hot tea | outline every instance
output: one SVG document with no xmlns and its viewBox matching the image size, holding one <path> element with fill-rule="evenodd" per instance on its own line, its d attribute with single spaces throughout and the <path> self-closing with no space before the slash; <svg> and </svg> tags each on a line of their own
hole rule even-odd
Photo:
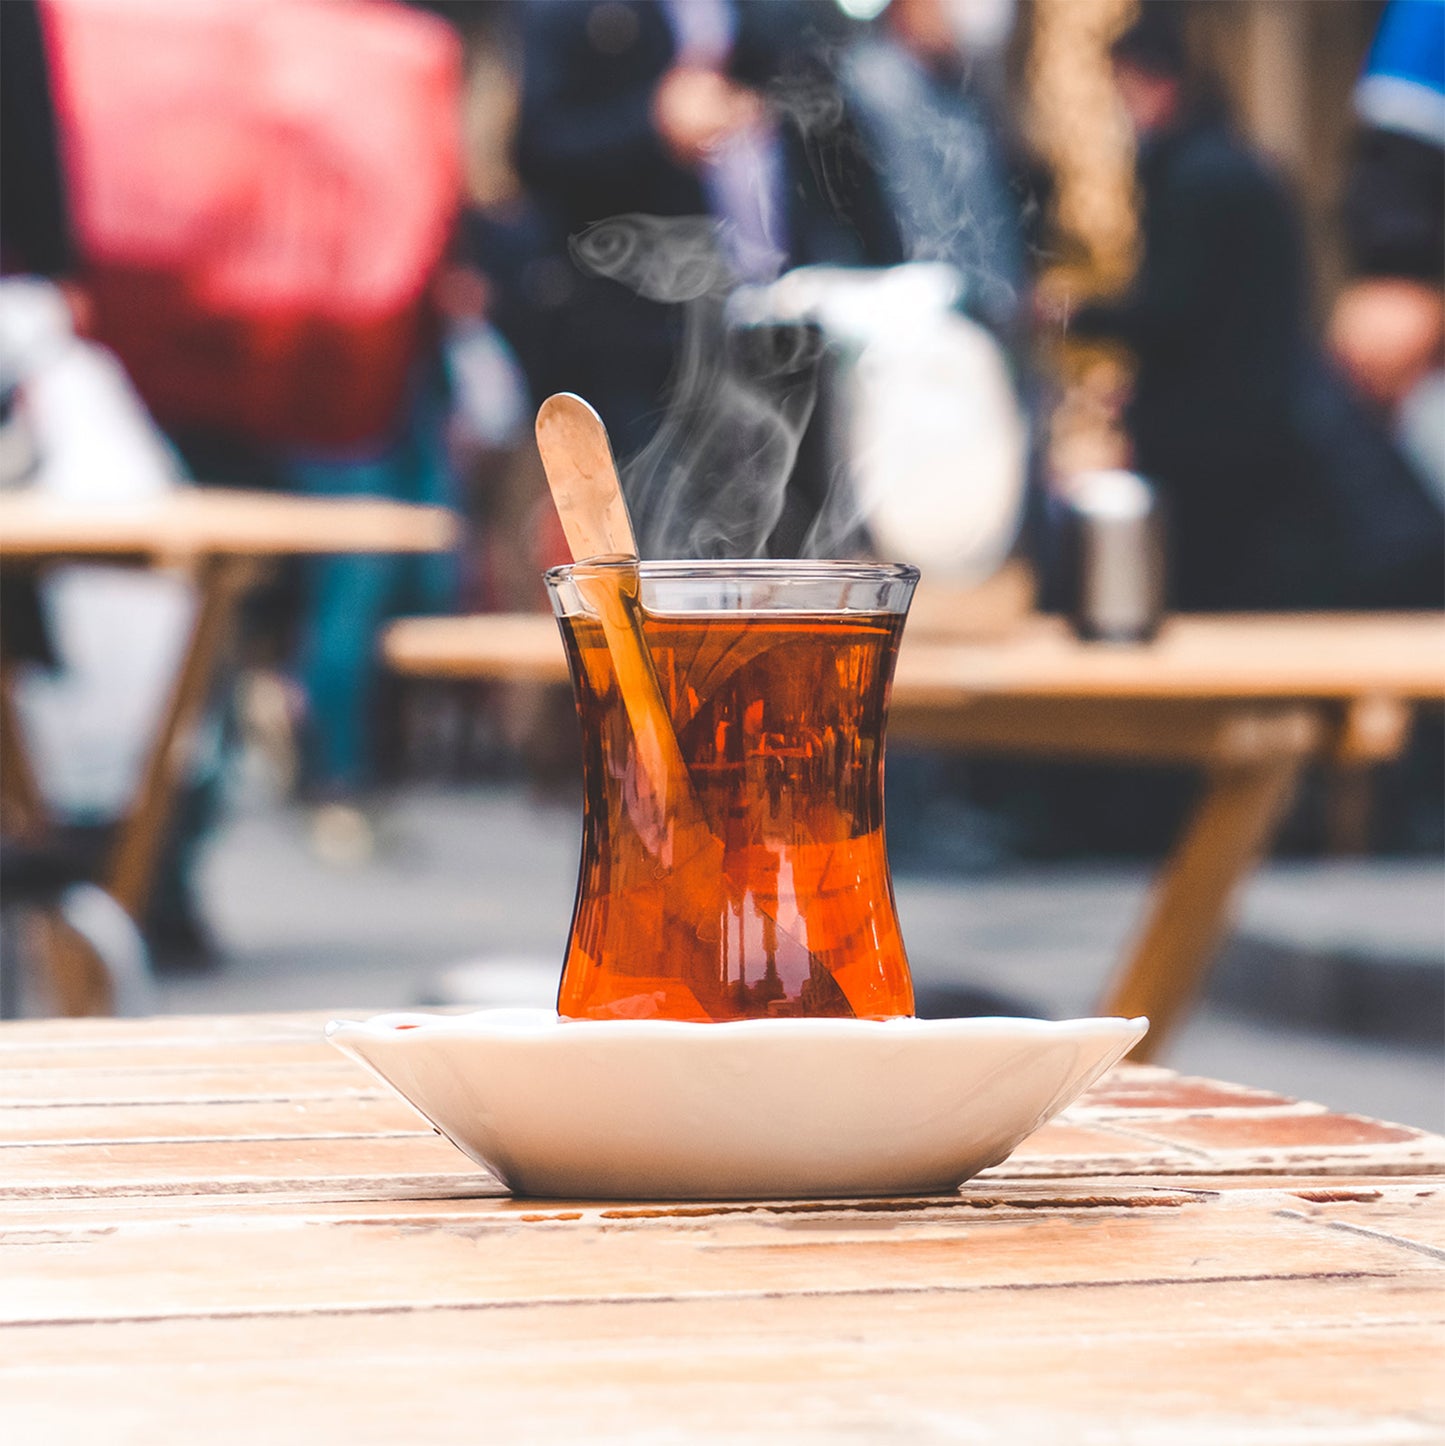
<svg viewBox="0 0 1445 1446">
<path fill-rule="evenodd" d="M 881 748 L 889 688 L 913 571 L 836 565 L 718 564 L 711 571 L 732 577 L 728 587 L 702 565 L 642 564 L 643 596 L 634 613 L 686 771 L 680 781 L 661 777 L 620 695 L 606 636 L 596 616 L 550 575 L 576 690 L 584 747 L 584 832 L 578 892 L 558 1011 L 569 1017 L 661 1017 L 695 1020 L 807 1015 L 878 1018 L 912 1014 L 912 986 L 895 912 L 883 836 Z M 871 609 L 819 606 L 871 573 L 868 597 L 892 604 Z M 809 587 L 778 587 L 779 568 L 805 568 Z M 655 573 L 679 585 L 651 587 Z M 714 586 L 725 605 L 707 607 Z M 667 611 L 669 599 L 692 605 Z"/>
</svg>

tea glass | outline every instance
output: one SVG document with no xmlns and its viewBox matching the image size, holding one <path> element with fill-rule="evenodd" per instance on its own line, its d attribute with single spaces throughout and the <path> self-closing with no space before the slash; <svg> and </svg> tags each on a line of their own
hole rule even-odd
<svg viewBox="0 0 1445 1446">
<path fill-rule="evenodd" d="M 883 833 L 883 740 L 896 651 L 918 573 L 910 566 L 844 561 L 599 561 L 556 567 L 545 578 L 567 651 L 582 731 L 584 804 L 579 881 L 557 1008 L 564 1017 L 716 1021 L 774 1016 L 893 1017 L 913 1014 L 912 984 L 897 917 Z M 645 699 L 611 650 L 602 616 L 617 601 L 643 640 Z M 678 766 L 670 772 L 658 762 L 675 736 Z"/>
</svg>

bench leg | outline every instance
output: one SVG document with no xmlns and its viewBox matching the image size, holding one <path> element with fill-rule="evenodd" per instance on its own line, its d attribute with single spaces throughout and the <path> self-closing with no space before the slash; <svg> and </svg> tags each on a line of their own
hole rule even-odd
<svg viewBox="0 0 1445 1446">
<path fill-rule="evenodd" d="M 44 1003 L 48 1010 L 62 1017 L 79 1017 L 111 1014 L 115 1007 L 114 991 L 103 961 L 92 943 L 68 921 L 59 906 L 24 911 L 29 947 L 22 954 L 32 954 L 44 977 Z"/>
<path fill-rule="evenodd" d="M 0 666 L 0 817 L 6 832 L 16 838 L 33 839 L 42 836 L 48 827 L 47 811 L 25 742 L 15 696 L 13 674 L 8 666 Z"/>
<path fill-rule="evenodd" d="M 190 763 L 193 742 L 211 693 L 219 660 L 231 636 L 236 610 L 253 573 L 249 559 L 220 557 L 205 564 L 198 577 L 198 608 L 181 668 L 146 764 L 133 807 L 121 826 L 109 867 L 107 890 L 137 922 L 144 914 L 177 792 Z"/>
<path fill-rule="evenodd" d="M 1149 1016 L 1152 1029 L 1132 1054 L 1135 1059 L 1155 1059 L 1196 995 L 1228 925 L 1235 890 L 1267 850 L 1282 816 L 1294 794 L 1302 762 L 1298 755 L 1216 764 L 1207 775 L 1205 791 L 1156 884 L 1141 934 L 1106 992 L 1100 1011 L 1105 1015 Z"/>
</svg>

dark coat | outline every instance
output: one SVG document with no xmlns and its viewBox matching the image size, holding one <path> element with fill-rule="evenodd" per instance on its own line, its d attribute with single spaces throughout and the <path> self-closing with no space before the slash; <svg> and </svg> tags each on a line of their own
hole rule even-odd
<svg viewBox="0 0 1445 1446">
<path fill-rule="evenodd" d="M 76 258 L 60 160 L 55 115 L 41 21 L 34 0 L 5 0 L 0 5 L 0 245 L 5 270 L 61 277 L 75 270 Z"/>
<path fill-rule="evenodd" d="M 1161 488 L 1171 524 L 1174 601 L 1183 608 L 1362 606 L 1429 601 L 1439 516 L 1402 460 L 1329 368 L 1308 331 L 1304 259 L 1293 206 L 1281 181 L 1221 124 L 1199 119 L 1151 142 L 1139 157 L 1143 258 L 1136 283 L 1121 302 L 1084 308 L 1073 323 L 1080 334 L 1115 337 L 1132 348 L 1138 363 L 1136 389 L 1127 414 L 1137 468 Z"/>
<path fill-rule="evenodd" d="M 517 151 L 518 170 L 548 232 L 553 256 L 563 262 L 569 239 L 595 222 L 629 213 L 671 217 L 704 215 L 709 208 L 699 176 L 674 162 L 652 126 L 652 95 L 676 57 L 672 31 L 659 0 L 530 0 L 522 9 L 523 79 Z M 785 185 L 785 245 L 790 263 L 885 264 L 900 260 L 902 248 L 875 174 L 864 162 L 832 80 L 817 63 L 817 27 L 835 23 L 836 6 L 794 0 L 736 6 L 737 28 L 729 69 L 735 80 L 783 100 L 779 140 Z M 656 426 L 678 345 L 677 309 L 640 299 L 611 281 L 585 276 L 566 263 L 552 268 L 557 297 L 539 324 L 546 334 L 530 379 L 538 393 L 564 388 L 581 392 L 597 405 L 621 454 L 637 449 Z"/>
<path fill-rule="evenodd" d="M 523 65 L 517 160 L 523 181 L 565 237 L 602 218 L 630 212 L 672 216 L 699 214 L 707 209 L 698 177 L 672 162 L 653 126 L 651 116 L 653 92 L 675 57 L 673 36 L 662 7 L 656 3 L 595 3 L 591 0 L 537 0 L 522 11 Z"/>
<path fill-rule="evenodd" d="M 673 161 L 651 125 L 652 95 L 675 59 L 675 40 L 659 0 L 530 0 L 522 9 L 523 77 L 517 157 L 522 179 L 565 236 L 611 216 L 632 212 L 663 216 L 700 215 L 708 209 L 698 177 Z M 781 141 L 787 188 L 788 251 L 792 263 L 885 264 L 901 259 L 901 245 L 877 177 L 865 162 L 835 81 L 820 59 L 836 11 L 830 0 L 772 0 L 735 5 L 737 28 L 728 72 L 737 82 L 783 99 Z"/>
</svg>

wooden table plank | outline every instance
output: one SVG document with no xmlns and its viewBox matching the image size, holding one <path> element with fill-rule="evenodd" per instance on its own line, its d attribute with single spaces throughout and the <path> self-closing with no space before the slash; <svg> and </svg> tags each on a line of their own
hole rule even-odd
<svg viewBox="0 0 1445 1446">
<path fill-rule="evenodd" d="M 460 1188 L 486 1193 L 497 1188 L 490 1175 L 429 1129 L 410 1134 L 276 1139 L 252 1138 L 191 1141 L 116 1141 L 93 1147 L 22 1145 L 7 1147 L 0 1158 L 0 1195 L 75 1194 L 141 1194 L 210 1189 L 225 1192 L 277 1189 L 290 1191 L 309 1186 L 339 1189 L 361 1182 L 393 1181 L 402 1192 L 414 1182 L 453 1181 Z"/>
<path fill-rule="evenodd" d="M 969 696 L 1148 698 L 1313 698 L 1346 700 L 1374 694 L 1425 700 L 1445 699 L 1445 618 L 1437 614 L 1331 614 L 1180 615 L 1170 619 L 1156 641 L 1145 646 L 1080 643 L 1059 618 L 1035 617 L 998 639 L 947 641 L 933 633 L 903 640 L 893 692 L 897 706 L 956 705 Z M 544 614 L 492 614 L 452 618 L 401 619 L 385 635 L 386 658 L 397 671 L 422 675 L 566 682 L 566 662 L 554 619 Z"/>
<path fill-rule="evenodd" d="M 229 1040 L 250 1044 L 269 1039 L 301 1039 L 316 1042 L 329 1019 L 365 1017 L 375 1011 L 350 1009 L 339 1005 L 333 1009 L 276 1013 L 252 1013 L 208 1016 L 159 1015 L 121 1020 L 107 1017 L 40 1018 L 5 1021 L 0 1029 L 0 1062 L 14 1050 L 91 1047 L 99 1049 L 183 1041 L 214 1047 Z"/>
<path fill-rule="evenodd" d="M 156 1102 L 119 1107 L 110 1103 L 19 1105 L 0 1111 L 0 1151 L 21 1144 L 87 1148 L 107 1143 L 141 1139 L 154 1142 L 295 1138 L 335 1135 L 366 1136 L 383 1133 L 415 1133 L 429 1130 L 411 1107 L 380 1085 L 369 1093 L 336 1094 L 308 1099 L 290 1097 Z"/>
<path fill-rule="evenodd" d="M 0 1150 L 0 1437 L 19 1446 L 108 1443 L 269 1442 L 778 1440 L 1259 1442 L 1287 1446 L 1422 1442 L 1445 1437 L 1445 1388 L 1436 1367 L 1445 1333 L 1445 1140 L 1246 1088 L 1123 1065 L 1009 1161 L 954 1195 L 910 1200 L 619 1204 L 513 1200 L 384 1095 L 349 1061 L 334 1067 L 313 1017 L 0 1027 Z M 12 1083 L 46 1081 L 62 1101 L 73 1077 L 79 1103 L 17 1104 Z M 180 1083 L 173 1098 L 148 1094 L 160 1080 Z"/>
<path fill-rule="evenodd" d="M 62 1066 L 30 1070 L 16 1069 L 0 1074 L 0 1102 L 18 1107 L 108 1104 L 118 1107 L 134 1104 L 371 1097 L 384 1088 L 372 1079 L 364 1080 L 341 1060 L 309 1059 L 251 1069 L 237 1062 L 228 1067 L 199 1064 L 167 1066 L 136 1065 L 86 1069 Z"/>
<path fill-rule="evenodd" d="M 332 1064 L 319 1032 L 310 1037 L 264 1039 L 253 1044 L 218 1042 L 214 1044 L 183 1038 L 160 1045 L 144 1043 L 132 1045 L 118 1039 L 104 1046 L 19 1046 L 0 1052 L 0 1089 L 11 1074 L 91 1072 L 115 1075 L 138 1069 L 219 1069 L 227 1066 L 289 1068 Z"/>
<path fill-rule="evenodd" d="M 1445 1393 L 1438 1370 L 1439 1298 L 1425 1279 L 1405 1274 L 1387 1294 L 1372 1280 L 1319 1279 L 991 1290 L 840 1297 L 780 1296 L 766 1301 L 584 1303 L 576 1306 L 6 1330 L 0 1384 L 15 1442 L 94 1443 L 96 1403 L 104 1402 L 107 1442 L 252 1442 L 263 1425 L 267 1442 L 575 1441 L 1002 1442 L 1120 1441 L 1350 1446 L 1431 1442 L 1445 1426 Z M 204 1370 L 176 1369 L 185 1360 L 205 1360 Z"/>
<path fill-rule="evenodd" d="M 951 697 L 970 692 L 1042 697 L 1354 698 L 1379 692 L 1394 697 L 1438 700 L 1445 696 L 1445 617 L 1438 614 L 1298 614 L 1180 615 L 1170 619 L 1153 642 L 1146 645 L 1081 644 L 1059 619 L 1033 619 L 1017 637 L 1000 644 L 920 641 L 900 653 L 898 684 L 922 695 L 933 689 Z"/>
<path fill-rule="evenodd" d="M 518 1212 L 416 1223 L 311 1221 L 300 1215 L 258 1231 L 255 1220 L 195 1220 L 171 1237 L 160 1260 L 152 1223 L 44 1233 L 48 1250 L 35 1249 L 35 1232 L 9 1227 L 0 1236 L 1 1324 L 247 1314 L 320 1314 L 553 1302 L 761 1298 L 793 1293 L 842 1295 L 1158 1282 L 1258 1279 L 1266 1259 L 1270 1278 L 1391 1278 L 1400 1270 L 1436 1272 L 1445 1291 L 1445 1259 L 1388 1229 L 1341 1231 L 1300 1201 L 1300 1209 L 1244 1209 L 1245 1199 L 1175 1199 L 1165 1208 L 1091 1206 L 1081 1211 L 938 1208 L 927 1219 L 903 1212 L 635 1217 L 532 1218 Z"/>
<path fill-rule="evenodd" d="M 316 497 L 212 487 L 182 487 L 150 498 L 109 503 L 79 502 L 27 491 L 0 496 L 0 560 L 46 560 L 60 557 L 185 559 L 209 555 L 265 557 L 308 553 L 379 552 L 393 553 L 442 551 L 454 545 L 459 533 L 457 517 L 447 509 L 366 497 Z"/>
<path fill-rule="evenodd" d="M 1305 1218 L 1316 1225 L 1359 1234 L 1367 1238 L 1388 1241 L 1396 1246 L 1411 1249 L 1424 1256 L 1445 1263 L 1445 1215 L 1440 1192 L 1432 1189 L 1404 1188 L 1384 1190 L 1374 1199 L 1340 1200 L 1318 1199 L 1306 1201 Z"/>
<path fill-rule="evenodd" d="M 0 1031 L 0 1106 L 159 1103 L 375 1097 L 386 1088 L 327 1046 L 322 1033 L 329 1018 L 365 1017 L 370 1011 L 340 1009 L 287 1016 L 245 1015 L 216 1017 L 213 1028 L 186 1016 L 121 1021 L 99 1018 L 7 1022 Z"/>
</svg>

